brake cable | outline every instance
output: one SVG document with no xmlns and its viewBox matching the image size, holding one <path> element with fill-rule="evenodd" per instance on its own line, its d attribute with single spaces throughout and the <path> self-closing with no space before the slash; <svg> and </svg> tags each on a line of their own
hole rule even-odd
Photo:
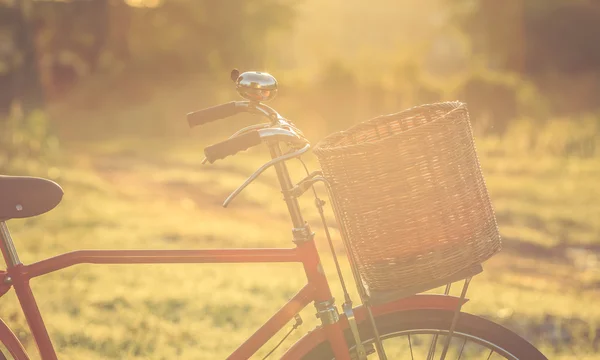
<svg viewBox="0 0 600 360">
<path fill-rule="evenodd" d="M 289 335 L 301 325 L 302 325 L 303 321 L 299 315 L 300 314 L 296 314 L 294 317 L 296 322 L 295 323 L 285 336 L 282 338 L 278 344 L 276 344 L 274 348 L 261 359 L 265 360 L 289 337 Z"/>
<path fill-rule="evenodd" d="M 326 202 L 319 198 L 313 182 L 310 186 L 314 195 L 315 200 L 315 204 L 319 212 L 320 218 L 322 222 L 324 227 L 324 231 L 331 251 L 333 256 L 334 262 L 344 295 L 344 300 L 348 303 L 352 303 L 345 283 L 339 262 L 337 256 L 333 242 L 327 224 L 324 213 L 324 206 Z M 316 173 L 311 174 L 309 171 L 307 166 L 301 158 L 297 158 L 302 164 L 307 174 L 307 181 L 320 174 Z"/>
<path fill-rule="evenodd" d="M 348 322 L 355 344 L 355 349 L 358 360 L 367 360 L 367 352 L 360 338 L 357 322 L 353 311 L 352 302 L 345 283 L 335 248 L 332 240 L 324 213 L 324 206 L 326 202 L 318 197 L 314 184 L 318 181 L 323 181 L 329 188 L 329 184 L 320 171 L 310 173 L 304 161 L 299 156 L 298 159 L 302 164 L 308 176 L 303 180 L 305 184 L 309 184 L 315 198 L 315 204 L 318 209 L 321 220 L 324 227 L 324 231 L 333 257 L 336 269 L 344 295 L 344 302 L 342 305 L 342 309 L 347 318 Z M 307 185 L 301 186 L 302 180 L 298 185 L 298 191 L 302 192 L 307 190 Z M 356 281 L 360 280 L 355 278 Z"/>
</svg>

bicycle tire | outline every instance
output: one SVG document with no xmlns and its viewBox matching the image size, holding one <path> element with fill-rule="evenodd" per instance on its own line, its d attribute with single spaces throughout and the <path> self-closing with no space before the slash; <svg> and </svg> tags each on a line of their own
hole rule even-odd
<svg viewBox="0 0 600 360">
<path fill-rule="evenodd" d="M 548 360 L 542 353 L 526 340 L 510 330 L 498 324 L 480 317 L 466 313 L 461 313 L 455 331 L 457 337 L 464 336 L 472 336 L 502 349 L 519 360 Z M 421 329 L 448 331 L 455 312 L 447 310 L 416 310 L 412 311 L 402 311 L 375 318 L 378 329 L 381 338 L 390 338 L 395 334 L 402 332 L 407 333 Z M 323 342 L 311 350 L 303 359 L 320 360 L 330 360 L 335 358 L 328 342 Z M 359 331 L 363 343 L 370 343 L 373 336 L 372 329 L 368 321 L 364 321 L 359 324 Z M 354 347 L 351 332 L 347 329 L 345 335 L 350 348 Z"/>
</svg>

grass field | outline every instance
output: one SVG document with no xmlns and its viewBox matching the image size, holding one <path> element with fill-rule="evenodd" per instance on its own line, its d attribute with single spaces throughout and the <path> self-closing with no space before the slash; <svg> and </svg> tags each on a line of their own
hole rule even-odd
<svg viewBox="0 0 600 360">
<path fill-rule="evenodd" d="M 62 204 L 50 213 L 36 218 L 8 223 L 23 261 L 28 263 L 74 249 L 100 249 L 256 247 L 290 247 L 290 225 L 276 185 L 275 173 L 267 172 L 227 209 L 219 207 L 223 199 L 266 158 L 264 153 L 252 151 L 211 166 L 200 166 L 202 146 L 190 138 L 176 141 L 126 140 L 63 144 L 63 159 L 42 175 L 56 179 L 66 191 Z M 501 322 L 540 346 L 551 359 L 600 359 L 594 353 L 600 342 L 600 329 L 598 241 L 600 218 L 600 163 L 598 159 L 535 158 L 500 155 L 483 141 L 477 145 L 505 244 L 505 250 L 485 264 L 485 272 L 474 279 L 465 310 Z M 296 265 L 163 265 L 108 266 L 82 265 L 34 280 L 33 288 L 61 359 L 146 358 L 167 359 L 180 358 L 223 359 L 304 284 L 302 269 Z M 32 355 L 37 353 L 12 291 L 2 298 L 2 317 L 11 325 Z M 279 354 L 316 323 L 311 305 L 302 314 L 306 323 L 283 345 Z M 316 238 L 323 253 L 324 265 L 333 283 L 337 283 L 323 237 Z M 322 233 L 309 197 L 301 203 L 318 235 Z M 280 334 L 256 355 L 260 359 L 284 334 Z M 342 298 L 338 286 L 334 285 L 336 298 Z"/>
<path fill-rule="evenodd" d="M 77 249 L 183 249 L 243 247 L 291 247 L 291 226 L 273 171 L 267 171 L 225 210 L 221 201 L 267 159 L 267 154 L 256 149 L 210 166 L 201 164 L 203 147 L 238 128 L 247 118 L 208 126 L 188 134 L 183 113 L 237 98 L 226 73 L 208 77 L 200 72 L 179 77 L 118 72 L 83 78 L 78 87 L 57 103 L 48 104 L 49 123 L 60 139 L 60 153 L 41 166 L 37 161 L 14 164 L 17 173 L 51 178 L 63 186 L 66 196 L 55 210 L 39 217 L 8 222 L 22 261 L 26 264 Z M 563 156 L 571 141 L 592 138 L 600 150 L 598 119 L 590 115 L 589 121 L 544 119 L 546 125 L 526 121 L 502 139 L 477 138 L 478 151 L 504 242 L 504 250 L 484 264 L 484 272 L 473 280 L 464 310 L 503 324 L 538 346 L 550 360 L 600 360 L 600 152 L 588 158 Z M 60 359 L 224 359 L 306 283 L 300 265 L 81 265 L 33 280 L 32 286 Z M 365 118 L 380 114 L 364 105 L 382 90 L 393 112 L 413 101 L 396 96 L 410 94 L 410 81 L 396 74 L 407 59 L 421 63 L 432 40 L 462 44 L 462 38 L 442 27 L 448 14 L 440 0 L 400 2 L 387 0 L 379 3 L 306 0 L 297 4 L 299 16 L 295 30 L 270 35 L 265 68 L 277 75 L 281 87 L 274 106 L 295 121 L 314 140 L 335 126 L 349 126 L 352 120 L 330 118 L 326 111 L 335 100 L 343 105 L 355 98 L 318 91 L 330 63 L 350 68 L 360 91 L 357 108 Z M 0 299 L 0 316 L 9 324 L 33 358 L 39 358 L 13 290 Z M 342 295 L 313 200 L 308 196 L 300 203 L 312 227 L 339 306 Z M 270 358 L 275 359 L 317 324 L 311 304 L 301 314 L 305 322 Z M 351 277 L 337 231 L 332 231 L 348 282 Z M 253 357 L 260 360 L 284 335 L 283 330 Z M 297 180 L 303 175 L 299 164 L 289 165 Z M 202 83 L 219 77 L 225 84 Z M 33 138 L 45 126 L 32 127 Z M 16 141 L 27 150 L 27 137 Z M 308 155 L 308 164 L 314 169 L 316 161 Z M 443 89 L 455 86 L 452 78 Z"/>
</svg>

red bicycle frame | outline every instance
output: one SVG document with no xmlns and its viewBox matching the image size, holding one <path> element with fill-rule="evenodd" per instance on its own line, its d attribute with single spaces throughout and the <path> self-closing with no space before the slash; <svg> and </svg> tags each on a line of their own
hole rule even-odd
<svg viewBox="0 0 600 360">
<path fill-rule="evenodd" d="M 28 265 L 19 264 L 8 268 L 2 279 L 3 286 L 2 295 L 13 286 L 39 351 L 43 360 L 55 360 L 57 357 L 53 346 L 29 284 L 30 279 L 78 264 L 88 263 L 95 264 L 153 264 L 176 263 L 252 263 L 299 262 L 303 264 L 309 282 L 247 340 L 234 351 L 228 359 L 247 359 L 251 356 L 289 322 L 298 313 L 311 302 L 323 302 L 333 298 L 326 278 L 320 266 L 319 256 L 314 242 L 306 242 L 293 249 L 231 249 L 199 250 L 81 250 L 60 255 Z M 329 341 L 337 359 L 350 359 L 348 348 L 344 336 L 344 329 L 348 327 L 347 321 L 342 317 L 339 322 L 326 325 L 318 330 L 312 332 L 290 349 L 285 358 L 295 359 L 306 353 L 320 342 Z M 455 309 L 461 299 L 447 296 L 427 295 L 418 295 L 373 308 L 375 315 L 383 314 L 411 309 L 435 308 L 446 309 Z M 0 339 L 14 358 L 20 360 L 29 359 L 21 344 L 9 328 L 0 319 Z M 361 320 L 366 317 L 364 310 L 359 307 L 355 309 L 357 319 Z M 1 249 L 6 261 L 11 263 L 6 249 L 3 245 Z"/>
<path fill-rule="evenodd" d="M 323 302 L 333 298 L 326 278 L 321 268 L 318 252 L 313 242 L 305 242 L 292 249 L 235 249 L 201 250 L 82 250 L 64 254 L 28 265 L 19 264 L 8 267 L 3 283 L 13 286 L 43 360 L 53 360 L 57 357 L 29 284 L 30 279 L 78 264 L 86 263 L 101 264 L 148 264 L 171 263 L 247 263 L 298 262 L 303 264 L 307 276 L 308 282 L 298 293 L 245 342 L 236 349 L 229 359 L 247 359 L 252 355 L 310 302 Z M 324 326 L 328 339 L 336 351 L 336 359 L 349 359 L 346 343 L 339 323 Z M 9 349 L 15 358 L 23 358 L 18 349 Z M 10 265 L 9 255 L 3 245 L 2 253 Z"/>
</svg>

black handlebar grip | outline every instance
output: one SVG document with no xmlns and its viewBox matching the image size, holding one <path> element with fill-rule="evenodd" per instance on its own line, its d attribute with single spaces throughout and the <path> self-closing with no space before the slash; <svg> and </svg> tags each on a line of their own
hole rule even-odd
<svg viewBox="0 0 600 360">
<path fill-rule="evenodd" d="M 257 130 L 236 137 L 207 147 L 204 151 L 206 158 L 211 164 L 215 161 L 237 153 L 238 152 L 260 144 L 261 142 L 261 138 Z"/>
<path fill-rule="evenodd" d="M 232 116 L 236 114 L 240 111 L 240 108 L 236 107 L 236 103 L 237 102 L 233 101 L 228 103 L 211 107 L 201 110 L 193 112 L 187 114 L 187 118 L 189 126 L 192 127 L 205 124 L 213 121 Z"/>
</svg>

